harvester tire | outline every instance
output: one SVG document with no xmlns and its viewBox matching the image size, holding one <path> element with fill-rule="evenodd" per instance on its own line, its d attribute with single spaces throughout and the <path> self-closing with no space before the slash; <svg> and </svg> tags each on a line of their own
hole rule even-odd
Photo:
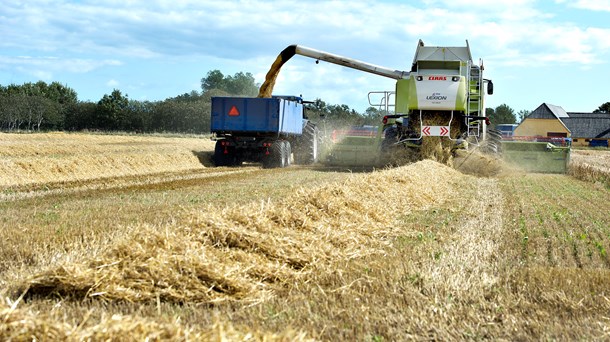
<svg viewBox="0 0 610 342">
<path fill-rule="evenodd" d="M 295 163 L 305 165 L 314 163 L 318 161 L 319 152 L 318 145 L 319 141 L 318 136 L 319 134 L 317 126 L 311 122 L 307 122 L 304 128 L 303 126 L 303 131 L 302 135 L 299 139 L 297 147 L 295 150 Z"/>
<path fill-rule="evenodd" d="M 502 138 L 502 132 L 496 129 L 489 129 L 488 132 L 488 134 L 497 138 L 500 139 Z"/>
<path fill-rule="evenodd" d="M 390 127 L 385 131 L 384 135 L 384 139 L 382 141 L 382 151 L 386 152 L 390 150 L 398 140 L 398 129 L 395 127 Z"/>
<path fill-rule="evenodd" d="M 501 146 L 502 135 L 500 130 L 494 129 L 487 129 L 487 134 L 486 141 L 484 146 L 483 151 L 492 154 L 501 154 Z"/>
<path fill-rule="evenodd" d="M 236 160 L 235 156 L 227 146 L 227 153 L 225 153 L 225 147 L 221 146 L 222 141 L 219 139 L 216 143 L 213 158 L 214 164 L 217 166 L 231 166 L 236 165 Z"/>
</svg>

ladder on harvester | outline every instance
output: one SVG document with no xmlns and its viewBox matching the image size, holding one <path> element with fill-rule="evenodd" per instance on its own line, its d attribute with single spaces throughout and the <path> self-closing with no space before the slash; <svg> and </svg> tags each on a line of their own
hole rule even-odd
<svg viewBox="0 0 610 342">
<path fill-rule="evenodd" d="M 466 121 L 468 129 L 468 136 L 474 136 L 479 137 L 482 129 L 482 124 L 480 120 L 472 117 L 480 117 L 482 109 L 482 96 L 483 86 L 481 68 L 477 65 L 472 64 L 472 62 L 468 62 L 467 70 L 468 74 L 467 80 L 468 84 L 468 96 L 466 114 L 467 112 Z"/>
</svg>

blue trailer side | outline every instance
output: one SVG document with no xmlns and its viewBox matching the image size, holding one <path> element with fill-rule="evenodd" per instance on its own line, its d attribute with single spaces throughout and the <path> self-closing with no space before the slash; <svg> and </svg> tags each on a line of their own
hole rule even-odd
<svg viewBox="0 0 610 342">
<path fill-rule="evenodd" d="M 609 141 L 606 139 L 591 139 L 589 143 L 589 146 L 592 147 L 609 147 Z"/>
<path fill-rule="evenodd" d="M 214 133 L 225 133 L 238 134 L 249 133 L 270 134 L 301 135 L 303 126 L 303 104 L 295 101 L 292 101 L 281 98 L 250 98 L 228 97 L 212 97 L 211 130 Z"/>
<path fill-rule="evenodd" d="M 291 96 L 287 97 L 257 98 L 233 97 L 212 97 L 211 130 L 217 141 L 214 156 L 214 160 L 217 166 L 231 166 L 240 165 L 243 161 L 262 162 L 264 167 L 284 167 L 290 165 L 293 148 L 295 149 L 295 159 L 308 161 L 312 159 L 307 155 L 313 155 L 313 163 L 317 157 L 317 142 L 311 142 L 318 138 L 310 136 L 318 132 L 314 124 L 304 119 L 303 100 L 299 97 Z"/>
</svg>

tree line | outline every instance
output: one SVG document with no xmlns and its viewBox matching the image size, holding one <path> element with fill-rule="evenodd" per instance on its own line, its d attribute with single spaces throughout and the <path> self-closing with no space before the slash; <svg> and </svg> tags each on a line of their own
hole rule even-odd
<svg viewBox="0 0 610 342">
<path fill-rule="evenodd" d="M 201 92 L 196 90 L 160 101 L 141 101 L 130 99 L 118 89 L 114 89 L 110 94 L 106 94 L 97 102 L 79 101 L 76 90 L 56 82 L 48 84 L 42 81 L 20 85 L 0 86 L 0 131 L 38 131 L 61 130 L 72 131 L 89 130 L 112 131 L 148 132 L 210 133 L 211 100 L 212 96 L 257 96 L 259 86 L 251 73 L 239 72 L 233 75 L 224 75 L 220 70 L 211 70 L 201 80 Z M 378 125 L 385 112 L 371 106 L 362 114 L 344 104 L 329 104 L 319 98 L 307 105 L 306 115 L 313 121 L 323 121 L 332 126 L 361 125 Z M 493 125 L 503 123 L 514 123 L 519 122 L 530 113 L 524 110 L 516 112 L 505 103 L 495 108 L 486 108 L 486 113 Z M 595 112 L 610 112 L 610 101 L 598 107 Z"/>
<path fill-rule="evenodd" d="M 75 90 L 55 82 L 50 84 L 40 81 L 36 83 L 27 83 L 19 85 L 0 86 L 0 129 L 6 131 L 35 131 L 62 130 L 71 131 L 88 130 L 111 131 L 205 133 L 209 132 L 210 114 L 210 97 L 215 93 L 225 95 L 222 91 L 199 92 L 195 91 L 161 101 L 140 101 L 129 99 L 128 95 L 116 89 L 105 95 L 98 102 L 78 101 Z"/>
<path fill-rule="evenodd" d="M 259 86 L 251 73 L 239 72 L 233 75 L 225 75 L 218 70 L 211 70 L 201 81 L 201 92 L 196 90 L 160 101 L 140 101 L 131 99 L 116 88 L 110 94 L 106 94 L 97 102 L 79 101 L 76 90 L 56 82 L 48 84 L 42 81 L 17 85 L 0 86 L 0 131 L 45 131 L 56 130 L 77 131 L 86 130 L 109 131 L 148 132 L 210 133 L 211 100 L 212 96 L 247 96 L 252 97 L 257 95 Z M 355 124 L 365 124 L 373 121 L 373 116 L 359 113 L 345 105 L 332 105 L 317 98 L 309 107 L 308 114 L 314 119 L 324 119 L 333 122 L 349 122 Z"/>
</svg>

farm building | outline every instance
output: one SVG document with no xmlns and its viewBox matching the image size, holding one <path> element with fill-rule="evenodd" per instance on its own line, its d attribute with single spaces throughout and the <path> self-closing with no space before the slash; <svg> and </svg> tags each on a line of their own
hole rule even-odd
<svg viewBox="0 0 610 342">
<path fill-rule="evenodd" d="M 514 136 L 519 137 L 568 137 L 572 138 L 573 145 L 584 146 L 608 146 L 610 138 L 610 113 L 595 113 L 567 112 L 561 107 L 545 103 L 543 103 L 525 118 L 514 131 Z"/>
<path fill-rule="evenodd" d="M 569 118 L 563 120 L 570 130 L 573 143 L 575 145 L 586 146 L 601 146 L 608 147 L 610 140 L 610 113 L 569 113 Z"/>
</svg>

